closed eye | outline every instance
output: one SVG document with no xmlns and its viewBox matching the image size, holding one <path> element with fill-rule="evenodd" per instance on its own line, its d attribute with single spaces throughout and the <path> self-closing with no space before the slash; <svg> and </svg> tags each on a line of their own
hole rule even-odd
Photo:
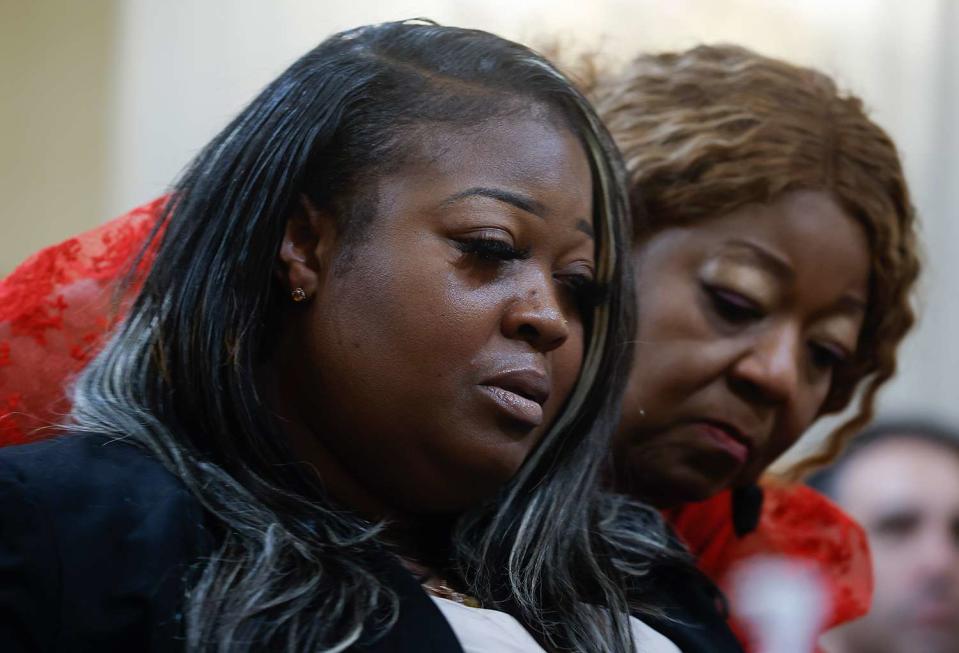
<svg viewBox="0 0 959 653">
<path fill-rule="evenodd" d="M 479 237 L 455 241 L 455 245 L 462 253 L 475 257 L 480 261 L 492 263 L 516 260 L 524 260 L 529 258 L 530 252 L 528 248 L 521 249 L 517 248 L 507 241 L 493 238 Z"/>
<path fill-rule="evenodd" d="M 608 301 L 609 289 L 608 284 L 599 282 L 587 275 L 577 274 L 563 274 L 555 276 L 556 280 L 566 287 L 581 313 L 585 315 L 590 310 Z"/>
<path fill-rule="evenodd" d="M 814 365 L 821 370 L 832 370 L 846 362 L 850 356 L 844 349 L 834 345 L 814 342 L 809 345 L 811 359 Z"/>
<path fill-rule="evenodd" d="M 737 325 L 760 320 L 766 315 L 759 304 L 741 293 L 719 286 L 704 284 L 703 287 L 717 315 L 729 324 Z"/>
<path fill-rule="evenodd" d="M 904 511 L 883 515 L 873 523 L 872 530 L 876 536 L 897 539 L 904 538 L 916 530 L 920 524 L 920 517 L 918 513 L 911 511 Z"/>
</svg>

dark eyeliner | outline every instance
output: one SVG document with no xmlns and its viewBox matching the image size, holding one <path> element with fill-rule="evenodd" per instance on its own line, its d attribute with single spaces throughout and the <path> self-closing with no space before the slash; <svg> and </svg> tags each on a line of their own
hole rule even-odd
<svg viewBox="0 0 959 653">
<path fill-rule="evenodd" d="M 736 324 L 761 319 L 764 315 L 762 309 L 753 301 L 739 293 L 722 287 L 703 282 L 702 286 L 714 309 L 720 317 L 730 323 Z"/>
<path fill-rule="evenodd" d="M 455 246 L 463 253 L 477 257 L 481 260 L 493 262 L 500 261 L 523 260 L 529 258 L 530 252 L 528 248 L 519 249 L 502 240 L 489 238 L 472 238 L 455 241 Z"/>
<path fill-rule="evenodd" d="M 823 369 L 839 367 L 848 361 L 851 356 L 844 352 L 840 353 L 837 349 L 827 345 L 812 343 L 810 346 L 812 350 L 813 362 L 818 366 Z"/>
<path fill-rule="evenodd" d="M 608 283 L 603 283 L 582 275 L 563 275 L 557 278 L 561 283 L 567 287 L 580 309 L 590 309 L 603 304 L 608 300 L 610 289 Z"/>
</svg>

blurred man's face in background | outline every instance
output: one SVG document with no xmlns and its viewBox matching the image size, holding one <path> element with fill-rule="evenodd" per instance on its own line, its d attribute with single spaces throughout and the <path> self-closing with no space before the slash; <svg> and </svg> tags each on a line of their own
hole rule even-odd
<svg viewBox="0 0 959 653">
<path fill-rule="evenodd" d="M 876 585 L 872 609 L 867 616 L 827 636 L 828 650 L 846 653 L 959 653 L 959 453 L 944 446 L 915 439 L 891 438 L 874 443 L 855 455 L 837 475 L 835 487 L 835 500 L 867 530 L 873 555 Z"/>
</svg>

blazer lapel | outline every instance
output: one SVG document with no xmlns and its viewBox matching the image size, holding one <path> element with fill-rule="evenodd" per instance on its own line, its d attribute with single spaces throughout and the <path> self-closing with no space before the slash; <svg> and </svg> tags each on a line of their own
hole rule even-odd
<svg viewBox="0 0 959 653">
<path fill-rule="evenodd" d="M 399 614 L 396 622 L 386 634 L 374 643 L 355 649 L 364 653 L 465 653 L 447 621 L 433 601 L 413 576 L 388 553 L 384 552 L 382 558 L 376 566 L 385 584 L 395 591 L 399 600 Z"/>
</svg>

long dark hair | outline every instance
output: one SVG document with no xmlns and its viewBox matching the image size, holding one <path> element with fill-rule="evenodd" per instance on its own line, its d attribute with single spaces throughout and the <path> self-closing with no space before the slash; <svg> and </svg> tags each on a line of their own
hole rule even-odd
<svg viewBox="0 0 959 653">
<path fill-rule="evenodd" d="M 313 476 L 298 467 L 257 391 L 254 371 L 266 352 L 282 299 L 272 274 L 287 218 L 301 192 L 335 215 L 346 238 L 360 238 L 375 213 L 366 197 L 369 178 L 402 164 L 421 129 L 447 124 L 457 128 L 540 105 L 579 137 L 590 159 L 593 178 L 598 277 L 611 291 L 591 317 L 583 371 L 563 413 L 513 481 L 496 500 L 462 517 L 454 532 L 452 566 L 483 603 L 513 612 L 540 641 L 557 648 L 596 651 L 631 651 L 628 612 L 651 607 L 641 590 L 627 597 L 621 587 L 635 586 L 653 557 L 670 557 L 660 520 L 653 512 L 599 492 L 596 477 L 615 423 L 629 361 L 634 305 L 628 250 L 630 233 L 618 154 L 588 103 L 553 66 L 526 48 L 486 33 L 414 21 L 357 28 L 328 38 L 278 77 L 196 158 L 175 187 L 156 235 L 160 240 L 154 262 L 124 323 L 75 385 L 72 421 L 78 430 L 111 434 L 148 448 L 186 485 L 208 512 L 219 546 L 190 580 L 185 610 L 188 649 L 233 651 L 268 648 L 338 651 L 378 636 L 397 616 L 396 598 L 363 562 L 376 555 L 378 527 L 332 505 Z"/>
</svg>

